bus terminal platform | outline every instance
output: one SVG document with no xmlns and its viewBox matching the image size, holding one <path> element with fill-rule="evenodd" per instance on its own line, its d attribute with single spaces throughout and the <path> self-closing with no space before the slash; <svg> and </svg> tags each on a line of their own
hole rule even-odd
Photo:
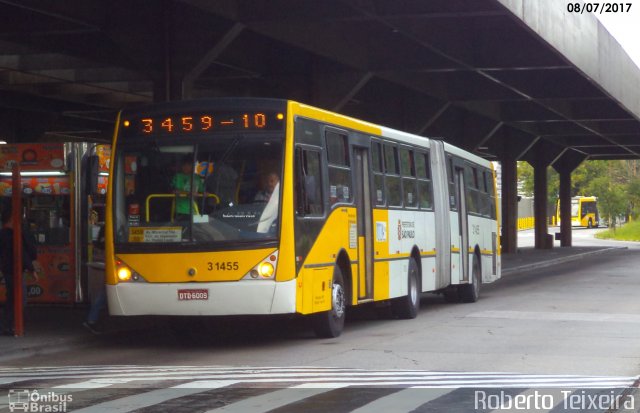
<svg viewBox="0 0 640 413">
<path fill-rule="evenodd" d="M 55 355 L 55 353 L 100 344 L 108 339 L 134 337 L 152 329 L 165 328 L 157 317 L 115 317 L 103 316 L 101 334 L 94 334 L 82 325 L 88 310 L 87 305 L 69 306 L 54 306 L 36 305 L 25 308 L 25 332 L 24 337 L 0 336 L 0 363 L 10 364 L 10 360 L 35 356 Z M 550 250 L 539 250 L 532 248 L 520 248 L 517 253 L 502 255 L 502 277 L 512 277 L 522 273 L 582 259 L 588 256 L 610 253 L 621 249 L 618 247 L 588 247 L 555 248 Z"/>
</svg>

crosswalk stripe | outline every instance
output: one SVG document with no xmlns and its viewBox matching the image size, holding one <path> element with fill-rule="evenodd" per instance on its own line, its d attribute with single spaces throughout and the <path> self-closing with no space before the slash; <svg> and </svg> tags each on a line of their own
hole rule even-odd
<svg viewBox="0 0 640 413">
<path fill-rule="evenodd" d="M 638 376 L 594 376 L 526 374 L 491 372 L 447 372 L 411 370 L 373 370 L 338 368 L 294 367 L 250 367 L 164 366 L 128 366 L 123 370 L 115 366 L 75 366 L 71 368 L 61 367 L 25 368 L 8 368 L 0 369 L 0 383 L 5 385 L 33 381 L 39 383 L 45 380 L 84 380 L 79 383 L 64 385 L 70 388 L 74 386 L 102 387 L 107 386 L 110 380 L 138 383 L 151 380 L 162 381 L 172 380 L 189 382 L 234 381 L 250 384 L 305 383 L 318 383 L 320 388 L 332 385 L 353 386 L 379 386 L 384 385 L 429 388 L 449 386 L 454 387 L 575 387 L 628 387 L 638 380 Z"/>
<path fill-rule="evenodd" d="M 105 402 L 74 411 L 77 413 L 98 413 L 102 412 L 117 413 L 125 413 L 162 403 L 172 399 L 188 396 L 208 390 L 229 386 L 235 384 L 235 381 L 210 381 L 208 387 L 189 387 L 184 385 L 180 385 L 168 388 L 155 390 Z"/>
<path fill-rule="evenodd" d="M 335 385 L 330 387 L 314 388 L 303 385 L 279 390 L 262 395 L 248 398 L 225 406 L 220 408 L 210 410 L 205 413 L 244 413 L 248 412 L 257 413 L 265 412 L 312 397 L 343 386 Z"/>
<path fill-rule="evenodd" d="M 113 378 L 109 378 L 107 379 L 92 379 L 87 381 L 56 386 L 52 387 L 52 389 L 67 390 L 82 390 L 97 389 L 111 386 L 115 384 L 125 384 L 131 381 L 127 379 Z"/>
<path fill-rule="evenodd" d="M 436 389 L 428 392 L 413 388 L 408 388 L 380 398 L 352 411 L 351 413 L 374 413 L 396 411 L 410 412 L 416 409 L 422 405 L 454 391 L 453 388 Z"/>
</svg>

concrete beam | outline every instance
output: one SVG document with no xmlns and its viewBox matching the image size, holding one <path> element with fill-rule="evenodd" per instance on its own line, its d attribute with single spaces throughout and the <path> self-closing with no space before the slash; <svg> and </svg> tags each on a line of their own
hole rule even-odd
<svg viewBox="0 0 640 413">
<path fill-rule="evenodd" d="M 184 76 L 182 82 L 183 93 L 183 98 L 188 98 L 192 95 L 194 82 L 224 51 L 245 29 L 245 25 L 241 23 L 236 22 L 222 37 Z"/>
<path fill-rule="evenodd" d="M 567 13 L 566 2 L 551 0 L 526 1 L 522 0 L 497 0 L 529 29 L 534 32 L 572 63 L 585 75 L 634 115 L 636 119 L 640 119 L 640 96 L 635 88 L 628 88 L 630 84 L 640 85 L 640 71 L 637 66 L 592 13 Z"/>
</svg>

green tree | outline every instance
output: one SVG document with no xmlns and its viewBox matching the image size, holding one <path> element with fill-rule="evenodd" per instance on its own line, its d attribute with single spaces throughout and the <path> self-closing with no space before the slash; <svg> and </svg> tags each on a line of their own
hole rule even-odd
<svg viewBox="0 0 640 413">
<path fill-rule="evenodd" d="M 630 214 L 635 220 L 640 214 L 640 177 L 635 177 L 631 179 L 626 188 L 626 192 L 628 196 L 629 204 L 629 208 Z"/>
<path fill-rule="evenodd" d="M 528 162 L 520 161 L 517 166 L 518 179 L 519 185 L 519 192 L 523 195 L 529 197 L 533 197 L 534 193 L 534 169 Z M 552 167 L 547 168 L 548 200 L 550 204 L 555 204 L 555 200 L 557 199 L 559 191 L 559 175 Z"/>
<path fill-rule="evenodd" d="M 628 202 L 624 189 L 625 189 L 623 184 L 612 182 L 611 177 L 604 175 L 593 179 L 587 187 L 591 194 L 598 198 L 598 208 L 611 228 L 615 229 L 617 218 L 627 212 Z"/>
</svg>

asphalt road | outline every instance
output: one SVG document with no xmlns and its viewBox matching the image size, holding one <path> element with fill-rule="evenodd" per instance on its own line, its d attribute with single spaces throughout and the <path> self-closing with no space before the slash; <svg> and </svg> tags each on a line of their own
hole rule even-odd
<svg viewBox="0 0 640 413">
<path fill-rule="evenodd" d="M 50 382 L 38 381 L 40 386 L 86 380 L 129 383 L 130 378 L 140 374 L 156 388 L 164 386 L 163 380 L 174 384 L 186 380 L 205 380 L 210 389 L 240 380 L 253 389 L 264 387 L 264 380 L 298 386 L 333 388 L 351 384 L 368 386 L 359 375 L 377 378 L 390 386 L 411 387 L 425 382 L 453 386 L 520 383 L 523 388 L 558 384 L 576 387 L 580 382 L 587 386 L 602 385 L 616 387 L 631 385 L 640 373 L 640 256 L 636 249 L 638 244 L 617 243 L 631 248 L 541 270 L 509 276 L 483 288 L 480 300 L 474 304 L 449 304 L 437 295 L 424 295 L 418 319 L 412 320 L 393 320 L 384 309 L 367 308 L 349 313 L 344 335 L 335 339 L 316 339 L 305 320 L 228 318 L 190 325 L 181 322 L 177 328 L 161 327 L 152 332 L 118 339 L 108 338 L 96 347 L 14 361 L 2 373 L 8 378 L 25 372 L 14 368 L 30 368 L 36 378 L 51 371 Z M 593 230 L 574 231 L 575 245 L 603 244 L 591 238 Z M 521 246 L 530 235 L 523 231 Z M 103 411 L 110 411 L 115 405 L 107 405 Z M 84 373 L 69 375 L 78 368 Z M 252 393 L 248 397 L 263 397 Z"/>
<path fill-rule="evenodd" d="M 473 371 L 563 374 L 640 375 L 640 301 L 637 296 L 640 289 L 640 254 L 633 250 L 622 250 L 534 272 L 510 276 L 483 288 L 481 299 L 476 304 L 448 304 L 438 295 L 423 296 L 419 317 L 413 320 L 379 319 L 379 312 L 372 308 L 351 313 L 343 335 L 335 339 L 316 339 L 304 320 L 228 318 L 173 331 L 169 327 L 141 336 L 133 335 L 126 340 L 110 341 L 106 338 L 103 346 L 57 354 L 55 359 L 45 356 L 12 362 L 23 366 L 79 364 L 164 364 L 241 366 L 321 366 L 386 369 L 417 369 L 447 371 Z"/>
</svg>

